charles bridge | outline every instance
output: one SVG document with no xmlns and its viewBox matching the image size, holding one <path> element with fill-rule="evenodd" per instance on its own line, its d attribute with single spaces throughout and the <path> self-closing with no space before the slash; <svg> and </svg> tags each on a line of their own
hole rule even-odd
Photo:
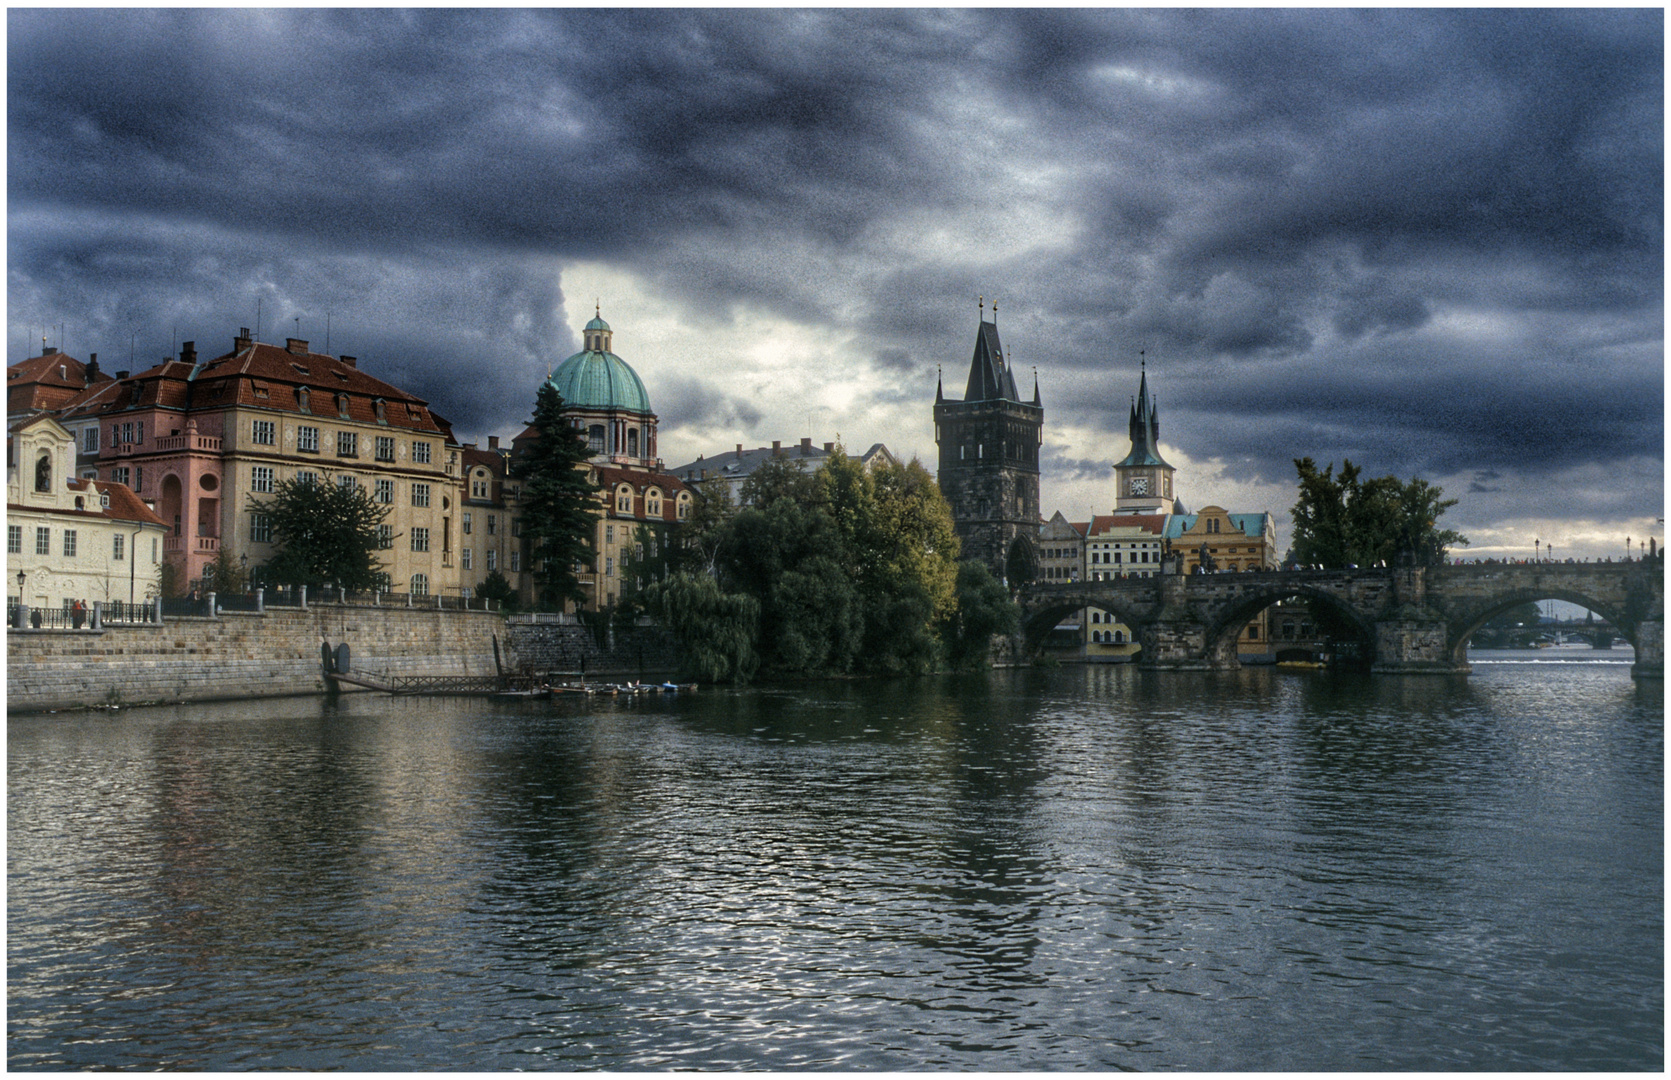
<svg viewBox="0 0 1671 1080">
<path fill-rule="evenodd" d="M 1136 657 L 1139 668 L 1181 670 L 1232 669 L 1238 667 L 1237 640 L 1243 626 L 1260 611 L 1279 601 L 1294 600 L 1333 614 L 1341 623 L 1354 629 L 1377 673 L 1467 673 L 1467 640 L 1486 621 L 1520 603 L 1563 600 L 1588 608 L 1607 620 L 1637 651 L 1632 673 L 1637 678 L 1663 678 L 1663 557 L 1621 563 L 1491 563 L 1320 571 L 1307 570 L 1158 576 L 1087 582 L 1032 584 L 1020 591 L 1023 621 L 1018 644 L 1024 656 L 1036 656 L 1049 631 L 1069 614 L 1087 606 L 1101 608 L 1129 628 L 1141 648 Z"/>
</svg>

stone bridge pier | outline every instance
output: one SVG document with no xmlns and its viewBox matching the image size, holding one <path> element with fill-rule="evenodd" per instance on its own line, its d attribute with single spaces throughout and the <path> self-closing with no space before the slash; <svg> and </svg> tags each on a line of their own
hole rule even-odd
<svg viewBox="0 0 1671 1080">
<path fill-rule="evenodd" d="M 1139 646 L 1137 665 L 1151 670 L 1213 670 L 1239 667 L 1236 645 L 1242 627 L 1260 611 L 1280 600 L 1298 600 L 1328 612 L 1355 634 L 1374 672 L 1392 674 L 1451 674 L 1468 672 L 1467 640 L 1490 618 L 1519 604 L 1554 599 L 1577 603 L 1605 617 L 1636 650 L 1635 678 L 1663 678 L 1663 561 L 1613 564 L 1473 564 L 1453 566 L 1195 575 L 1030 586 L 1020 595 L 1025 619 L 1015 647 L 1020 657 L 1036 656 L 1044 637 L 1065 614 L 1091 605 L 1103 609 L 1130 628 Z"/>
</svg>

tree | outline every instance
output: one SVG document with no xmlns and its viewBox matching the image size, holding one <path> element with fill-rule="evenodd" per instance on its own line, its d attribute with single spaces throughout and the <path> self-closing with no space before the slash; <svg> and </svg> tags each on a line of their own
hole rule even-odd
<svg viewBox="0 0 1671 1080">
<path fill-rule="evenodd" d="M 774 457 L 757 467 L 743 482 L 739 490 L 739 502 L 744 506 L 752 506 L 764 509 L 780 498 L 788 498 L 806 503 L 817 501 L 821 494 L 820 486 L 813 473 L 807 472 L 803 459 L 787 457 Z"/>
<path fill-rule="evenodd" d="M 543 602 L 550 604 L 585 600 L 575 567 L 595 564 L 593 545 L 594 525 L 600 511 L 597 485 L 589 478 L 587 442 L 562 416 L 564 402 L 559 392 L 547 382 L 538 391 L 532 425 L 536 434 L 515 464 L 515 473 L 522 481 L 522 516 L 524 535 L 530 544 L 530 560 Z"/>
<path fill-rule="evenodd" d="M 501 610 L 507 612 L 514 611 L 517 606 L 518 598 L 517 592 L 503 573 L 496 569 L 489 572 L 475 590 L 476 596 L 497 602 Z"/>
<path fill-rule="evenodd" d="M 984 563 L 972 560 L 959 564 L 957 571 L 957 606 L 954 614 L 942 631 L 949 659 L 954 667 L 967 668 L 981 666 L 988 657 L 991 638 L 995 635 L 1013 634 L 1020 623 L 1020 608 Z"/>
<path fill-rule="evenodd" d="M 233 560 L 230 548 L 222 547 L 205 574 L 208 589 L 224 596 L 244 592 L 247 584 L 247 576 Z"/>
<path fill-rule="evenodd" d="M 1455 531 L 1438 529 L 1438 518 L 1458 500 L 1443 500 L 1441 489 L 1418 477 L 1404 483 L 1392 476 L 1365 480 L 1350 460 L 1344 460 L 1338 478 L 1333 475 L 1333 464 L 1319 471 L 1310 457 L 1295 460 L 1299 481 L 1299 498 L 1293 508 L 1294 538 L 1290 556 L 1300 564 L 1327 567 L 1391 565 L 1407 558 L 1424 565 L 1443 561 L 1450 546 L 1469 543 L 1466 537 Z"/>
<path fill-rule="evenodd" d="M 378 528 L 389 512 L 388 506 L 374 502 L 359 483 L 341 484 L 328 473 L 322 480 L 295 478 L 279 482 L 270 500 L 249 499 L 250 509 L 267 517 L 278 552 L 266 567 L 265 576 L 276 583 L 292 585 L 335 585 L 354 590 L 372 589 L 382 580 L 382 565 L 376 553 L 382 547 Z"/>
<path fill-rule="evenodd" d="M 702 682 L 743 684 L 753 678 L 759 662 L 754 646 L 758 634 L 759 604 L 752 596 L 724 593 L 713 576 L 682 571 L 646 588 L 646 604 L 656 621 L 680 643 L 681 674 Z"/>
</svg>

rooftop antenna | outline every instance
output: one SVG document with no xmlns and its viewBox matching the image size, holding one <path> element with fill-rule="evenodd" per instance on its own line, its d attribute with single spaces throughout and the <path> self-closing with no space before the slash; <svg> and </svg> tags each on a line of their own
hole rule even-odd
<svg viewBox="0 0 1671 1080">
<path fill-rule="evenodd" d="M 325 356 L 330 354 L 330 332 L 331 314 L 328 310 L 327 315 L 327 331 L 325 341 L 324 352 Z"/>
<path fill-rule="evenodd" d="M 979 320 L 984 322 L 984 296 L 980 296 L 978 299 Z"/>
<path fill-rule="evenodd" d="M 295 324 L 295 337 L 299 340 L 299 317 L 294 317 L 293 321 Z"/>
<path fill-rule="evenodd" d="M 262 308 L 262 299 L 258 296 L 258 312 L 255 327 L 255 340 L 259 341 L 261 336 Z"/>
<path fill-rule="evenodd" d="M 995 299 L 993 306 L 993 325 L 996 326 L 998 303 Z"/>
</svg>

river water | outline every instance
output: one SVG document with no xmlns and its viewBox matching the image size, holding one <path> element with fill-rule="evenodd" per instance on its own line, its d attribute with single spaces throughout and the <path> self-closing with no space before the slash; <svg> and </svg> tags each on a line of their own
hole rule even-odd
<svg viewBox="0 0 1671 1080">
<path fill-rule="evenodd" d="M 1663 1063 L 1663 685 L 1631 682 L 1626 650 L 1478 654 L 1469 679 L 1375 677 L 1254 669 L 1222 674 L 1143 673 L 1125 665 L 673 695 L 644 700 L 526 702 L 350 696 L 8 718 L 8 1066 L 15 1068 L 673 1069 L 1020 1070 L 1662 1069 Z"/>
</svg>

